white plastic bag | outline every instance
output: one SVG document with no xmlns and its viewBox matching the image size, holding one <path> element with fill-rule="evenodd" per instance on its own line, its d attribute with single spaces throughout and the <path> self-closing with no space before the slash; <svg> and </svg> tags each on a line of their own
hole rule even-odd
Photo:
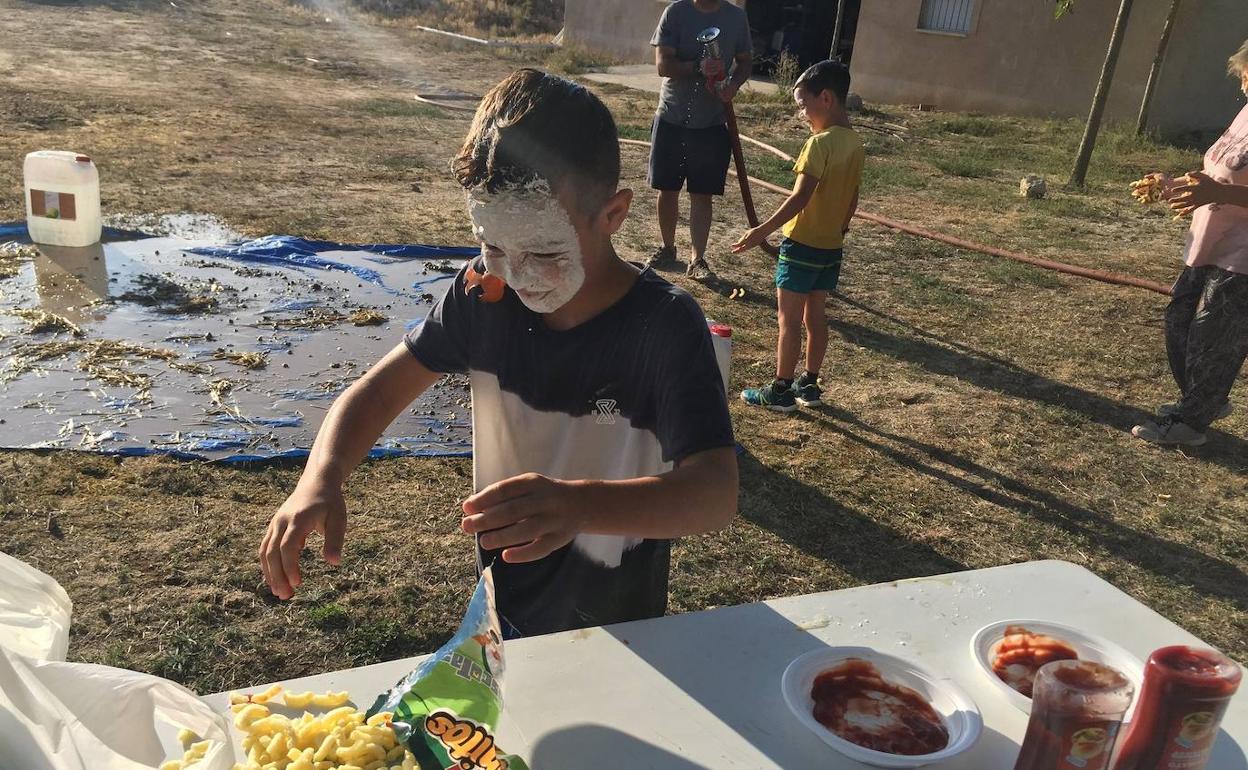
<svg viewBox="0 0 1248 770">
<path fill-rule="evenodd" d="M 51 577 L 4 553 L 0 553 L 0 646 L 22 655 L 38 659 L 64 660 L 67 652 L 72 604 L 64 589 Z"/>
<path fill-rule="evenodd" d="M 217 742 L 197 766 L 197 770 L 229 770 L 234 763 L 224 719 L 199 700 L 194 693 L 170 681 L 132 671 L 89 664 L 34 660 L 0 648 L 0 768 L 18 770 L 152 770 L 167 758 L 158 733 L 158 720 Z"/>
<path fill-rule="evenodd" d="M 179 727 L 216 742 L 195 770 L 231 770 L 233 760 L 226 721 L 189 690 L 164 679 L 132 671 L 91 664 L 65 662 L 71 604 L 63 589 L 50 577 L 7 555 L 0 554 L 0 770 L 151 770 L 179 751 L 167 752 L 160 735 L 171 736 Z"/>
</svg>

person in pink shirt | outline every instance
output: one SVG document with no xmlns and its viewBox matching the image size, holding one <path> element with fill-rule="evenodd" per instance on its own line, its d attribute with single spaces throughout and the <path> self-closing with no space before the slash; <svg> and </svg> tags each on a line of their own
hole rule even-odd
<svg viewBox="0 0 1248 770">
<path fill-rule="evenodd" d="M 1248 353 L 1248 105 L 1204 157 L 1204 170 L 1176 179 L 1154 175 L 1163 182 L 1166 200 L 1176 213 L 1193 216 L 1185 250 L 1185 268 L 1177 280 L 1166 313 L 1166 346 L 1171 370 L 1180 390 L 1180 401 L 1160 407 L 1157 419 L 1133 427 L 1132 434 L 1156 444 L 1197 446 L 1205 443 L 1208 425 L 1230 414 L 1229 394 Z M 1240 80 L 1243 92 L 1248 98 L 1248 40 L 1229 60 L 1229 73 Z"/>
</svg>

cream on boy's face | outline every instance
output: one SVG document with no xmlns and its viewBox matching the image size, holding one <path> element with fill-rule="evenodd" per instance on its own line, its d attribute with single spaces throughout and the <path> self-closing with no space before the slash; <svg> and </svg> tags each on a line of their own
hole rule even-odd
<svg viewBox="0 0 1248 770">
<path fill-rule="evenodd" d="M 583 259 L 576 231 L 565 208 L 547 186 L 534 187 L 491 193 L 479 188 L 468 193 L 468 207 L 474 233 L 481 243 L 487 269 L 503 278 L 528 308 L 539 313 L 551 313 L 564 305 L 580 290 L 585 278 Z"/>
<path fill-rule="evenodd" d="M 1245 68 L 1241 73 L 1241 90 L 1245 96 L 1248 96 L 1248 68 Z"/>
</svg>

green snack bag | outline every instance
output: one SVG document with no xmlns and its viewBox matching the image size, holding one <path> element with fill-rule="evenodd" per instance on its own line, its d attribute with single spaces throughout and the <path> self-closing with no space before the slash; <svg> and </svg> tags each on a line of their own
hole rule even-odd
<svg viewBox="0 0 1248 770">
<path fill-rule="evenodd" d="M 488 566 L 480 577 L 463 620 L 455 635 L 433 655 L 381 696 L 368 711 L 368 716 L 387 711 L 392 712 L 391 724 L 397 737 L 413 754 L 422 770 L 529 770 L 523 759 L 503 753 L 496 744 L 494 733 L 502 708 L 503 648 L 491 570 Z"/>
</svg>

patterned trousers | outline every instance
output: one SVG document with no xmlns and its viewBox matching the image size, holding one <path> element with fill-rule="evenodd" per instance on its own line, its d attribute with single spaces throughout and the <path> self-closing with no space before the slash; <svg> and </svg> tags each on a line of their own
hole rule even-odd
<svg viewBox="0 0 1248 770">
<path fill-rule="evenodd" d="M 1171 301 L 1166 312 L 1166 345 L 1171 370 L 1182 394 L 1177 415 L 1186 425 L 1204 432 L 1227 399 L 1248 352 L 1248 275 L 1233 273 L 1216 266 L 1186 267 L 1175 283 Z"/>
</svg>

